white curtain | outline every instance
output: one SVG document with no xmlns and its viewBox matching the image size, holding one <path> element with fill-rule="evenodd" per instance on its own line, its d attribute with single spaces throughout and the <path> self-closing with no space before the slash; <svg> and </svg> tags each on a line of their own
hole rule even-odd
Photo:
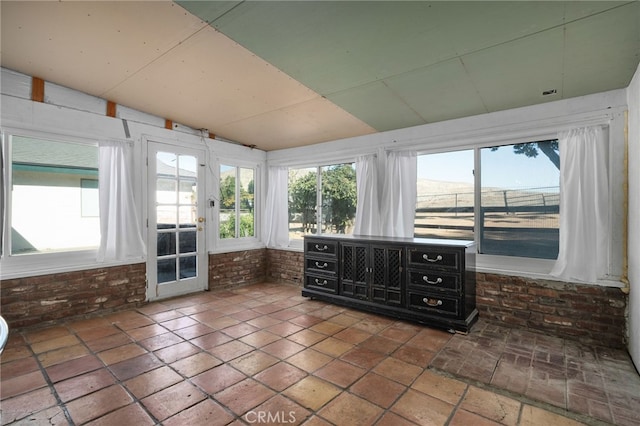
<svg viewBox="0 0 640 426">
<path fill-rule="evenodd" d="M 99 145 L 99 197 L 101 241 L 98 251 L 97 260 L 100 262 L 144 257 L 146 251 L 139 224 L 133 190 L 132 157 L 132 148 L 127 142 L 101 141 Z"/>
<path fill-rule="evenodd" d="M 416 183 L 417 179 L 417 157 L 415 152 L 389 152 L 386 157 L 385 178 L 381 203 L 381 213 L 382 235 L 397 237 L 414 237 L 414 224 L 417 193 Z"/>
<path fill-rule="evenodd" d="M 608 155 L 608 145 L 605 132 L 601 126 L 576 129 L 559 134 L 559 146 L 561 162 L 560 175 L 561 198 L 560 203 L 560 227 L 559 256 L 550 274 L 560 278 L 594 283 L 607 273 L 609 260 L 608 256 L 609 212 Z"/>
<path fill-rule="evenodd" d="M 381 231 L 380 222 L 380 208 L 378 192 L 378 160 L 375 154 L 360 156 L 356 160 L 357 204 L 354 229 L 353 233 L 356 235 L 380 235 Z"/>
<path fill-rule="evenodd" d="M 263 228 L 263 241 L 267 247 L 287 247 L 289 243 L 288 216 L 288 169 L 285 167 L 269 167 L 268 172 L 268 187 L 265 206 L 265 210 Z"/>
</svg>

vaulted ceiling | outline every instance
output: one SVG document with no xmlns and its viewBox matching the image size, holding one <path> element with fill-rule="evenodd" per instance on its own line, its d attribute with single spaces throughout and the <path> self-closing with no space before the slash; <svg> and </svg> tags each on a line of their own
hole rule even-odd
<svg viewBox="0 0 640 426">
<path fill-rule="evenodd" d="M 472 2 L 380 1 L 127 1 L 102 2 L 4 1 L 0 2 L 1 26 L 0 66 L 140 110 L 244 144 L 270 151 L 541 103 L 626 87 L 640 62 L 640 2 L 550 1 Z"/>
</svg>

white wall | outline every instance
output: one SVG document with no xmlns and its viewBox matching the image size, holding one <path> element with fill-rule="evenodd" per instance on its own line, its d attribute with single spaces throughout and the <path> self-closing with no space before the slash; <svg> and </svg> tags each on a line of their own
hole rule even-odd
<svg viewBox="0 0 640 426">
<path fill-rule="evenodd" d="M 580 97 L 555 101 L 532 106 L 474 116 L 308 146 L 267 152 L 267 164 L 301 167 L 308 165 L 329 164 L 341 162 L 354 161 L 357 156 L 372 153 L 382 156 L 385 150 L 414 150 L 420 153 L 429 153 L 557 138 L 559 131 L 589 125 L 607 125 L 609 130 L 609 146 L 612 236 L 609 253 L 610 263 L 607 278 L 599 281 L 602 286 L 622 287 L 624 244 L 626 233 L 624 228 L 625 200 L 624 183 L 626 179 L 624 165 L 625 139 L 624 135 L 625 113 L 627 106 L 626 90 L 622 89 Z M 549 275 L 554 264 L 553 260 L 522 258 L 503 256 L 479 255 L 476 261 L 476 270 L 483 272 L 530 277 L 536 279 L 558 279 Z"/>
<path fill-rule="evenodd" d="M 165 129 L 165 119 L 118 105 L 116 118 L 106 116 L 106 100 L 46 82 L 44 103 L 30 101 L 31 89 L 31 77 L 0 67 L 0 125 L 3 131 L 25 130 L 98 141 L 102 139 L 130 140 L 134 143 L 136 179 L 134 186 L 142 226 L 147 216 L 147 208 L 145 204 L 146 142 L 151 141 L 201 148 L 206 147 L 208 154 L 206 193 L 208 198 L 218 195 L 218 162 L 232 160 L 244 163 L 260 164 L 260 170 L 265 170 L 266 152 L 225 141 L 203 138 L 199 131 L 174 123 L 174 129 Z M 45 261 L 41 265 L 30 259 L 28 267 L 12 264 L 3 258 L 0 275 L 4 279 L 107 266 L 95 263 L 95 256 L 83 257 L 77 256 L 72 259 Z M 210 252 L 217 249 L 213 225 L 207 235 L 207 248 Z M 208 208 L 209 224 L 217 220 L 214 209 Z M 257 186 L 256 191 L 261 192 L 261 188 Z M 127 138 L 125 123 L 129 133 Z M 224 251 L 224 247 L 217 250 Z"/>
<path fill-rule="evenodd" d="M 637 369 L 640 369 L 640 213 L 640 165 L 640 66 L 627 90 L 629 111 L 628 116 L 628 276 L 630 289 L 628 311 L 629 351 Z"/>
<path fill-rule="evenodd" d="M 630 116 L 630 170 L 633 174 L 629 212 L 637 212 L 640 205 L 638 178 L 640 144 L 638 140 L 638 87 L 640 78 L 637 73 L 630 90 L 619 90 L 532 106 L 403 129 L 309 146 L 265 153 L 222 141 L 206 139 L 211 154 L 207 194 L 215 194 L 217 190 L 215 163 L 219 157 L 266 162 L 270 165 L 314 165 L 354 159 L 358 155 L 389 150 L 413 149 L 422 152 L 434 152 L 475 146 L 530 141 L 532 137 L 555 137 L 558 130 L 595 123 L 609 124 L 610 133 L 612 172 L 613 206 L 624 206 L 623 182 L 625 178 L 623 166 L 624 148 L 624 112 L 627 108 L 627 102 L 635 102 L 635 124 Z M 74 136 L 125 139 L 124 120 L 127 122 L 131 140 L 139 147 L 137 160 L 141 171 L 135 184 L 139 196 L 143 194 L 144 171 L 143 162 L 144 140 L 155 139 L 180 144 L 202 146 L 202 140 L 197 131 L 178 125 L 172 130 L 164 129 L 164 119 L 118 105 L 117 118 L 105 117 L 106 101 L 75 91 L 47 83 L 45 87 L 45 103 L 29 101 L 31 77 L 2 69 L 2 82 L 0 89 L 2 93 L 0 123 L 3 127 L 28 128 Z M 635 268 L 629 274 L 633 282 L 640 282 L 638 261 L 640 226 L 635 215 L 629 214 L 631 220 L 637 220 L 629 227 L 630 266 Z M 622 257 L 622 243 L 626 237 L 622 228 L 617 227 L 612 252 L 614 258 Z M 640 302 L 636 297 L 632 313 L 636 315 L 635 330 L 640 329 Z M 530 260 L 513 270 L 526 273 L 526 268 L 538 266 Z M 146 208 L 140 200 L 141 220 L 146 216 Z M 224 251 L 210 241 L 209 250 Z M 266 194 L 266 188 L 256 188 L 257 194 Z M 622 207 L 613 212 L 617 215 L 625 215 Z M 640 338 L 636 335 L 634 339 L 637 349 Z M 497 265 L 488 265 L 496 272 Z M 613 275 L 623 272 L 615 270 Z"/>
</svg>

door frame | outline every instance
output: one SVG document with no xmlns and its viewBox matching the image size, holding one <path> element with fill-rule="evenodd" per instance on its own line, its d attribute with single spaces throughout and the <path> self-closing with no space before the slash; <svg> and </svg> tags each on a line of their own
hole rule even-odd
<svg viewBox="0 0 640 426">
<path fill-rule="evenodd" d="M 150 135 L 143 135 L 142 140 L 141 155 L 146 166 L 142 183 L 144 196 L 145 230 L 145 240 L 147 244 L 147 260 L 146 265 L 147 273 L 146 300 L 151 301 L 201 291 L 208 289 L 208 251 L 209 241 L 207 225 L 213 225 L 207 220 L 206 191 L 209 180 L 207 164 L 210 160 L 207 148 L 201 145 L 180 142 Z M 198 172 L 198 184 L 197 188 L 198 204 L 198 216 L 204 218 L 204 222 L 199 223 L 195 226 L 203 226 L 203 231 L 195 231 L 199 234 L 197 273 L 197 279 L 182 291 L 171 292 L 170 294 L 162 294 L 157 283 L 157 257 L 156 253 L 157 243 L 155 229 L 151 228 L 156 225 L 153 220 L 152 211 L 155 207 L 155 193 L 151 193 L 151 186 L 155 186 L 155 176 L 151 176 L 151 172 L 156 170 L 152 162 L 156 159 L 150 155 L 157 151 L 161 151 L 165 147 L 167 152 L 183 153 L 189 155 L 194 155 L 200 160 L 197 166 Z"/>
</svg>

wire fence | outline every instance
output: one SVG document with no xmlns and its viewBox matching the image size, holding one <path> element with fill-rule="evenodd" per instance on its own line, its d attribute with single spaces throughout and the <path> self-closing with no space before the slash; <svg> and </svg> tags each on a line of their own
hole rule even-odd
<svg viewBox="0 0 640 426">
<path fill-rule="evenodd" d="M 559 186 L 507 190 L 499 189 L 486 190 L 481 193 L 481 204 L 478 223 L 479 240 L 482 252 L 490 254 L 513 254 L 530 257 L 553 258 L 557 255 L 559 216 Z M 435 238 L 448 238 L 473 240 L 476 221 L 475 197 L 473 192 L 457 192 L 459 193 L 423 195 L 418 197 L 415 220 L 415 233 L 416 237 Z"/>
<path fill-rule="evenodd" d="M 506 209 L 515 206 L 544 206 L 559 205 L 559 186 L 541 187 L 521 189 L 494 189 L 481 191 L 482 207 L 490 207 L 502 206 Z M 475 194 L 472 192 L 461 192 L 441 194 L 433 194 L 419 195 L 417 198 L 417 211 L 443 211 L 455 211 L 459 209 L 468 210 L 469 207 L 473 208 L 475 201 Z"/>
</svg>

